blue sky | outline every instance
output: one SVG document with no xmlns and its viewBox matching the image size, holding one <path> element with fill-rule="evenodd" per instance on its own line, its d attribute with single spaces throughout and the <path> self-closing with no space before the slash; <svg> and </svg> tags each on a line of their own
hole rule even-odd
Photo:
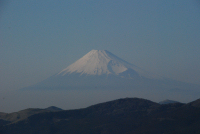
<svg viewBox="0 0 200 134">
<path fill-rule="evenodd" d="M 0 90 L 14 90 L 34 84 L 60 71 L 83 56 L 92 49 L 104 49 L 109 51 L 125 60 L 138 66 L 148 71 L 178 80 L 200 84 L 200 25 L 200 2 L 196 0 L 113 0 L 61 0 L 57 1 L 53 0 L 5 0 L 0 0 L 0 79 Z"/>
</svg>

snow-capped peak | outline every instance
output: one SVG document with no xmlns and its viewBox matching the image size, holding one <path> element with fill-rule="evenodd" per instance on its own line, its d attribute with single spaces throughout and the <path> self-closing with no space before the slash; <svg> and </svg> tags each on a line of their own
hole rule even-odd
<svg viewBox="0 0 200 134">
<path fill-rule="evenodd" d="M 67 74 L 76 73 L 84 74 L 89 75 L 100 75 L 107 74 L 105 75 L 111 74 L 118 75 L 123 72 L 128 71 L 126 70 L 131 69 L 135 71 L 138 75 L 143 76 L 145 75 L 144 71 L 136 66 L 133 65 L 127 62 L 116 56 L 110 52 L 106 50 L 92 50 L 89 52 L 84 56 L 60 72 L 58 75 L 62 75 L 63 76 Z"/>
</svg>

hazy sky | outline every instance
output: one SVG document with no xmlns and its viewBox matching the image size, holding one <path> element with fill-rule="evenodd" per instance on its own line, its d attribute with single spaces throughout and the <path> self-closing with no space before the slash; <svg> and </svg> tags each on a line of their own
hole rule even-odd
<svg viewBox="0 0 200 134">
<path fill-rule="evenodd" d="M 34 84 L 60 71 L 83 56 L 92 49 L 104 49 L 109 51 L 125 60 L 138 66 L 148 71 L 178 80 L 200 84 L 200 2 L 197 0 L 109 0 L 19 0 L 0 0 L 0 90 L 14 90 Z"/>
</svg>

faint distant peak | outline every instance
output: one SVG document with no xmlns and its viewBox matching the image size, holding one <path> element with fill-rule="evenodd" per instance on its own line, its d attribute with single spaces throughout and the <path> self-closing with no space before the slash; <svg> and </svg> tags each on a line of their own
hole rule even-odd
<svg viewBox="0 0 200 134">
<path fill-rule="evenodd" d="M 53 106 L 49 106 L 51 107 L 45 108 L 45 110 L 54 111 L 62 111 L 63 109 Z"/>
</svg>

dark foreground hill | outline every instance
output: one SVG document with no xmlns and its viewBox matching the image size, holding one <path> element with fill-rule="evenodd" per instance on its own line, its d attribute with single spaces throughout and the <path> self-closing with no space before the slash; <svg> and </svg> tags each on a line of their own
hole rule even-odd
<svg viewBox="0 0 200 134">
<path fill-rule="evenodd" d="M 146 134 L 199 134 L 200 132 L 199 125 L 200 127 L 200 113 L 199 100 L 186 104 L 179 103 L 175 103 L 163 105 L 148 100 L 136 98 L 124 98 L 126 99 L 121 99 L 103 103 L 91 106 L 87 108 L 75 110 L 65 110 L 54 112 L 45 112 L 37 113 L 26 118 L 18 121 L 14 123 L 4 120 L 0 120 L 0 133 L 3 134 L 81 134 Z"/>
<path fill-rule="evenodd" d="M 9 123 L 15 123 L 19 121 L 23 120 L 35 114 L 46 112 L 52 112 L 59 111 L 63 110 L 54 106 L 49 107 L 44 109 L 34 108 L 29 108 L 24 110 L 18 111 L 20 112 L 6 113 L 0 113 L 0 122 Z"/>
</svg>

